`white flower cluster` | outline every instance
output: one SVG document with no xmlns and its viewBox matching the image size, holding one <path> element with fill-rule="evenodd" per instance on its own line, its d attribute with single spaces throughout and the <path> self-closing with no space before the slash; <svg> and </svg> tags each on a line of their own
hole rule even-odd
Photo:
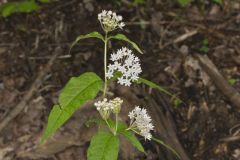
<svg viewBox="0 0 240 160">
<path fill-rule="evenodd" d="M 153 126 L 151 117 L 148 115 L 146 109 L 142 108 L 142 109 L 138 106 L 137 106 L 129 113 L 128 117 L 129 116 L 131 120 L 129 129 L 130 127 L 133 131 L 134 130 L 144 137 L 145 137 L 145 139 L 151 140 L 152 136 L 150 132 L 152 129 L 153 131 L 154 126 Z"/>
<path fill-rule="evenodd" d="M 138 76 L 142 71 L 139 61 L 140 61 L 139 58 L 133 55 L 131 50 L 125 47 L 120 48 L 122 49 L 117 50 L 117 52 L 116 53 L 112 53 L 111 56 L 110 60 L 114 62 L 113 64 L 109 64 L 108 66 L 108 70 L 106 74 L 106 75 L 108 79 L 112 78 L 115 71 L 116 71 L 121 73 L 121 77 L 118 78 L 118 83 L 122 85 L 129 86 L 130 86 L 132 81 L 134 81 L 138 80 L 139 76 Z"/>
<path fill-rule="evenodd" d="M 105 98 L 101 101 L 99 101 L 95 103 L 94 104 L 99 112 L 102 118 L 104 119 L 108 119 L 108 116 L 109 118 L 111 112 L 115 113 L 119 113 L 121 108 L 121 106 L 123 102 L 123 100 L 117 97 L 118 98 L 115 98 L 109 101 Z"/>
<path fill-rule="evenodd" d="M 122 21 L 122 16 L 116 14 L 115 12 L 103 10 L 102 12 L 98 14 L 98 19 L 100 22 L 103 29 L 107 32 L 112 31 L 117 28 L 118 28 L 122 29 L 125 25 Z"/>
</svg>

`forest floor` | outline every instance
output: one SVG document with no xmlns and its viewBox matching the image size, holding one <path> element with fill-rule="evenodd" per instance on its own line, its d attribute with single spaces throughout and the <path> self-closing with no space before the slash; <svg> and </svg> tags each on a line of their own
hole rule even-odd
<svg viewBox="0 0 240 160">
<path fill-rule="evenodd" d="M 87 71 L 94 71 L 103 78 L 103 47 L 101 42 L 91 39 L 82 41 L 75 46 L 69 55 L 69 47 L 78 35 L 101 30 L 97 17 L 98 13 L 104 9 L 113 10 L 123 16 L 127 26 L 121 32 L 125 34 L 139 45 L 144 52 L 140 57 L 143 70 L 142 77 L 151 80 L 175 94 L 184 102 L 182 103 L 175 101 L 169 96 L 141 85 L 137 85 L 130 89 L 126 87 L 120 87 L 115 84 L 111 84 L 111 91 L 126 101 L 122 117 L 126 117 L 128 111 L 132 109 L 130 104 L 156 106 L 150 110 L 156 130 L 154 134 L 159 136 L 167 143 L 181 153 L 182 159 L 203 160 L 240 160 L 240 107 L 231 91 L 237 94 L 240 90 L 240 2 L 236 0 L 224 0 L 223 6 L 207 0 L 203 2 L 194 2 L 186 7 L 182 7 L 174 1 L 156 0 L 147 1 L 143 4 L 135 5 L 126 0 L 119 1 L 95 0 L 60 0 L 42 6 L 42 10 L 29 14 L 16 14 L 6 18 L 0 18 L 0 125 L 6 118 L 10 118 L 5 127 L 0 130 L 0 160 L 29 160 L 33 159 L 42 160 L 86 160 L 86 152 L 90 139 L 96 131 L 96 127 L 86 127 L 85 123 L 91 118 L 97 116 L 95 108 L 88 104 L 80 110 L 44 145 L 39 146 L 39 140 L 47 123 L 47 119 L 53 105 L 57 103 L 57 99 L 61 89 L 72 76 L 77 76 Z M 165 148 L 155 143 L 141 139 L 147 154 L 141 154 L 125 141 L 122 142 L 119 158 L 125 160 L 137 159 L 156 160 L 168 160 L 175 159 Z M 216 68 L 203 67 L 206 61 L 201 62 L 199 57 L 206 58 L 212 62 Z M 48 61 L 54 56 L 55 52 L 59 52 L 56 59 L 50 65 L 50 71 L 45 72 Z M 110 46 L 115 49 L 127 44 L 113 41 Z M 41 72 L 43 80 L 35 82 Z M 16 113 L 12 113 L 16 106 L 20 106 Z M 210 74 L 217 70 L 221 75 Z M 220 83 L 222 75 L 225 83 Z M 26 94 L 30 95 L 26 100 Z M 176 144 L 174 137 L 178 139 Z M 29 93 L 32 88 L 33 92 Z"/>
</svg>

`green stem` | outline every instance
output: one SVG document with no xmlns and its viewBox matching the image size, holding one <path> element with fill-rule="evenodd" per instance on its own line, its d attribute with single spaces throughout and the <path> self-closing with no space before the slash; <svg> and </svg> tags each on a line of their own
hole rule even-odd
<svg viewBox="0 0 240 160">
<path fill-rule="evenodd" d="M 105 33 L 104 46 L 104 75 L 105 73 L 104 78 L 104 84 L 103 97 L 107 96 L 106 95 L 107 85 L 107 79 L 106 75 L 107 71 L 107 43 L 108 39 L 107 36 L 107 32 Z"/>
<path fill-rule="evenodd" d="M 116 115 L 116 122 L 115 131 L 115 135 L 116 135 L 118 128 L 118 114 L 116 113 L 115 117 Z"/>
<path fill-rule="evenodd" d="M 108 122 L 106 118 L 105 121 L 112 133 L 113 132 L 114 133 L 111 128 L 111 127 Z"/>
<path fill-rule="evenodd" d="M 131 128 L 126 129 L 129 130 L 129 129 L 136 133 L 137 134 L 141 136 L 142 136 L 140 133 L 135 130 Z"/>
<path fill-rule="evenodd" d="M 181 159 L 180 155 L 170 146 L 166 144 L 162 141 L 156 138 L 152 137 L 152 141 L 153 140 L 158 143 L 162 145 L 169 150 L 179 158 L 177 159 Z"/>
<path fill-rule="evenodd" d="M 162 141 L 154 137 L 151 138 L 151 139 L 158 143 L 162 145 L 169 150 L 175 155 L 176 155 L 178 159 L 181 159 L 180 155 L 170 146 L 166 144 Z M 140 133 L 135 130 L 131 128 L 129 128 L 125 130 L 130 130 L 130 129 L 134 132 L 139 135 L 142 135 Z"/>
</svg>

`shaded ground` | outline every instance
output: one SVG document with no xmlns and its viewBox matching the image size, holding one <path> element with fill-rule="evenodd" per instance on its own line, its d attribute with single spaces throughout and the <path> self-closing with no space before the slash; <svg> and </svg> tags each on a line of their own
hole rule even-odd
<svg viewBox="0 0 240 160">
<path fill-rule="evenodd" d="M 225 78 L 239 91 L 240 87 L 240 43 L 240 1 L 225 1 L 223 6 L 208 2 L 194 2 L 191 6 L 184 8 L 172 1 L 164 1 L 160 0 L 148 1 L 142 5 L 135 6 L 129 5 L 128 1 L 100 1 L 86 0 L 82 1 L 74 0 L 54 2 L 43 6 L 42 10 L 35 13 L 14 15 L 6 19 L 0 18 L 0 123 L 22 99 L 40 72 L 51 57 L 56 47 L 61 46 L 62 53 L 55 62 L 50 72 L 44 76 L 44 80 L 40 88 L 31 101 L 25 108 L 0 134 L 0 158 L 5 160 L 12 159 L 22 160 L 33 159 L 53 159 L 68 160 L 85 159 L 90 137 L 95 133 L 94 127 L 86 128 L 84 122 L 95 115 L 95 109 L 87 107 L 75 114 L 73 118 L 61 129 L 48 145 L 39 148 L 38 141 L 46 124 L 48 115 L 52 106 L 56 101 L 60 90 L 70 77 L 78 75 L 86 71 L 93 71 L 103 76 L 102 62 L 103 58 L 102 53 L 103 48 L 101 42 L 94 40 L 87 40 L 83 41 L 73 48 L 71 55 L 68 54 L 69 46 L 77 35 L 97 30 L 101 31 L 96 16 L 103 9 L 113 9 L 123 16 L 127 26 L 123 33 L 139 44 L 144 51 L 145 55 L 139 55 L 142 62 L 143 76 L 163 86 L 180 97 L 185 103 L 177 106 L 168 96 L 157 94 L 142 86 L 136 86 L 132 89 L 121 88 L 113 84 L 111 89 L 126 100 L 124 113 L 131 109 L 129 104 L 142 104 L 151 93 L 159 108 L 164 107 L 161 98 L 166 101 L 165 105 L 173 118 L 179 140 L 190 159 L 203 160 L 221 160 L 240 159 L 240 115 L 235 106 L 215 87 L 213 82 L 199 65 L 194 55 L 198 54 L 202 55 L 207 54 Z M 120 159 L 167 159 L 161 146 L 142 140 L 147 151 L 147 155 L 143 155 L 132 149 L 127 142 L 123 142 L 120 154 Z M 123 44 L 114 42 L 110 45 L 115 49 Z"/>
</svg>

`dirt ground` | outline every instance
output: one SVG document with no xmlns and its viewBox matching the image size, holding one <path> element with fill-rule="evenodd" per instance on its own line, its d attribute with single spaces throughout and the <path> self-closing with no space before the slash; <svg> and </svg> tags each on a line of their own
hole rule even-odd
<svg viewBox="0 0 240 160">
<path fill-rule="evenodd" d="M 120 87 L 116 84 L 111 84 L 111 91 L 125 100 L 123 115 L 123 121 L 128 111 L 132 109 L 130 104 L 139 104 L 148 106 L 152 116 L 156 130 L 153 134 L 160 137 L 167 143 L 180 152 L 183 160 L 240 160 L 240 110 L 239 99 L 235 98 L 240 91 L 240 0 L 224 0 L 223 4 L 219 5 L 209 0 L 195 0 L 190 6 L 182 7 L 173 0 L 146 0 L 144 4 L 135 5 L 127 0 L 118 1 L 114 0 L 58 0 L 51 3 L 42 5 L 42 10 L 28 14 L 16 14 L 6 18 L 0 18 L 0 126 L 4 120 L 13 116 L 13 111 L 21 102 L 23 107 L 16 115 L 0 132 L 0 160 L 84 160 L 91 136 L 96 132 L 96 127 L 86 127 L 85 122 L 92 117 L 98 116 L 91 104 L 87 104 L 72 117 L 46 144 L 39 146 L 39 140 L 46 125 L 49 113 L 56 102 L 61 89 L 72 76 L 77 76 L 87 71 L 94 71 L 103 78 L 103 47 L 100 41 L 91 39 L 83 41 L 75 46 L 69 55 L 69 47 L 78 35 L 94 31 L 102 32 L 96 15 L 104 9 L 113 10 L 122 15 L 127 25 L 122 32 L 138 44 L 144 52 L 140 57 L 143 70 L 142 76 L 160 85 L 178 96 L 184 102 L 180 104 L 169 96 L 142 85 L 136 85 L 131 89 L 124 87 Z M 122 141 L 119 159 L 128 160 L 172 160 L 176 159 L 163 147 L 155 143 L 141 139 L 147 153 L 146 155 L 140 153 L 136 150 L 126 141 Z M 48 72 L 45 72 L 48 61 L 54 56 L 58 52 L 57 58 L 53 61 Z M 201 57 L 210 60 L 216 68 L 204 66 L 206 59 L 201 62 Z M 110 46 L 116 48 L 127 44 L 113 41 Z M 41 81 L 35 82 L 41 73 L 43 78 Z M 224 78 L 225 83 L 221 83 L 221 77 Z M 29 100 L 23 98 L 30 94 Z M 216 70 L 220 75 L 212 74 Z M 30 95 L 31 89 L 35 90 Z"/>
</svg>

